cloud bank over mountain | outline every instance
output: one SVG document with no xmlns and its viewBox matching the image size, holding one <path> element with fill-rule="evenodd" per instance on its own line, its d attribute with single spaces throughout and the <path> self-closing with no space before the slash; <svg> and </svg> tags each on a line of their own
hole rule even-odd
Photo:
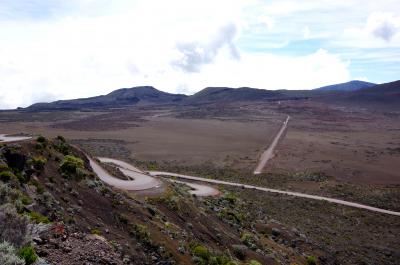
<svg viewBox="0 0 400 265">
<path fill-rule="evenodd" d="M 76 0 L 68 1 L 6 0 L 0 2 L 0 80 L 0 108 L 12 108 L 29 105 L 33 102 L 82 97 L 104 94 L 118 88 L 141 85 L 152 85 L 166 92 L 183 92 L 191 94 L 207 86 L 249 86 L 270 89 L 309 89 L 335 83 L 345 82 L 351 79 L 362 79 L 378 83 L 393 80 L 396 74 L 396 65 L 400 59 L 399 8 L 395 1 L 389 0 L 378 4 L 373 1 L 348 1 L 340 3 L 328 0 L 320 1 L 226 1 L 189 1 L 177 0 L 165 1 L 145 0 L 133 1 L 122 0 L 112 1 Z"/>
</svg>

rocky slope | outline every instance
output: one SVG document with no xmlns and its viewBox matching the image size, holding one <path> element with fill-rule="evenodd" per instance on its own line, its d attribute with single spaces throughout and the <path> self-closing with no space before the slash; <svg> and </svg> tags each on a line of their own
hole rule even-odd
<svg viewBox="0 0 400 265">
<path fill-rule="evenodd" d="M 93 174 L 85 155 L 78 149 L 70 145 L 61 137 L 51 140 L 39 137 L 34 140 L 15 143 L 1 144 L 0 152 L 0 242 L 4 242 L 0 249 L 3 264 L 182 264 L 292 264 L 312 264 L 314 258 L 313 253 L 321 254 L 318 246 L 311 244 L 302 234 L 291 232 L 278 224 L 251 218 L 246 211 L 246 204 L 233 194 L 226 192 L 219 197 L 197 198 L 190 195 L 187 188 L 181 185 L 167 184 L 164 192 L 146 197 L 142 195 L 117 190 L 105 185 Z M 16 262 L 10 263 L 11 258 Z"/>
</svg>

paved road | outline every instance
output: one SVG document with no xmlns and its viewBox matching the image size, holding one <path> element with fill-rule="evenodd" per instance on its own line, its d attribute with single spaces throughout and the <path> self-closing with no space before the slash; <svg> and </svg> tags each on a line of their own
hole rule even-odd
<svg viewBox="0 0 400 265">
<path fill-rule="evenodd" d="M 110 163 L 116 165 L 121 168 L 129 170 L 140 173 L 144 173 L 144 172 L 130 164 L 126 162 L 119 160 L 111 158 L 101 157 L 97 157 L 100 162 L 105 163 Z"/>
<path fill-rule="evenodd" d="M 9 136 L 4 134 L 0 134 L 0 143 L 7 142 L 9 142 L 22 141 L 31 139 L 33 137 L 17 136 Z"/>
<path fill-rule="evenodd" d="M 94 159 L 89 158 L 92 168 L 99 177 L 102 180 L 108 184 L 116 187 L 121 189 L 130 190 L 143 190 L 161 186 L 160 181 L 150 175 L 145 173 L 139 169 L 128 163 L 120 160 L 110 158 L 102 157 L 98 157 L 99 161 L 103 163 L 107 163 L 114 164 L 123 174 L 132 180 L 121 180 L 114 177 L 105 170 L 93 160 Z M 190 193 L 197 196 L 215 196 L 221 193 L 216 189 L 207 185 L 191 183 L 169 179 L 170 182 L 174 182 L 184 184 L 191 188 Z"/>
<path fill-rule="evenodd" d="M 141 173 L 122 168 L 120 168 L 121 172 L 132 180 L 122 180 L 113 176 L 109 173 L 96 162 L 92 158 L 88 157 L 91 166 L 93 170 L 98 176 L 101 180 L 108 184 L 117 188 L 126 190 L 135 191 L 143 190 L 160 187 L 162 182 L 148 175 Z"/>
<path fill-rule="evenodd" d="M 153 171 L 148 171 L 149 175 L 127 169 L 130 167 L 136 169 L 135 167 L 125 162 L 113 159 L 115 162 L 121 165 L 123 170 L 130 171 L 129 175 L 139 174 L 143 175 L 141 178 L 133 180 L 123 180 L 113 177 L 96 162 L 88 156 L 91 166 L 93 170 L 99 177 L 103 181 L 115 187 L 127 190 L 132 190 L 145 189 L 146 185 L 156 187 L 154 184 L 156 180 L 150 176 L 154 176 L 175 177 L 195 181 L 239 187 L 243 188 L 281 194 L 303 198 L 316 200 L 325 201 L 355 208 L 363 209 L 375 212 L 397 216 L 400 216 L 400 212 L 391 211 L 357 203 L 331 198 L 295 192 L 286 191 L 244 184 L 204 178 L 185 175 L 167 172 Z M 15 137 L 7 137 L 3 134 L 0 134 L 3 138 L 1 139 L 7 138 L 8 142 L 11 138 L 15 141 L 21 141 L 31 139 L 28 137 L 19 137 L 19 140 Z M 193 189 L 199 189 L 199 184 L 185 182 L 186 185 L 190 184 Z M 100 158 L 106 160 L 109 158 Z M 202 195 L 206 197 L 211 195 Z M 147 179 L 143 179 L 145 175 Z M 289 116 L 286 122 L 288 122 Z M 197 191 L 195 190 L 191 193 L 195 192 Z M 209 189 L 207 192 L 211 192 Z M 212 187 L 204 186 L 210 188 Z"/>
<path fill-rule="evenodd" d="M 220 193 L 221 192 L 217 189 L 210 186 L 199 184 L 181 181 L 175 180 L 173 179 L 169 179 L 171 182 L 183 184 L 189 186 L 192 190 L 188 191 L 193 195 L 194 195 L 202 197 L 211 196 L 218 196 Z"/>
<path fill-rule="evenodd" d="M 291 116 L 287 116 L 287 119 L 284 121 L 282 126 L 279 132 L 278 132 L 270 146 L 265 150 L 261 156 L 258 164 L 255 170 L 254 169 L 254 174 L 261 174 L 263 169 L 268 161 L 273 157 L 273 153 L 282 135 L 287 127 L 290 117 Z"/>
<path fill-rule="evenodd" d="M 167 176 L 198 181 L 216 184 L 226 185 L 230 186 L 239 187 L 243 188 L 268 192 L 275 193 L 292 196 L 316 200 L 325 201 L 338 204 L 356 208 L 369 210 L 375 212 L 387 214 L 391 215 L 400 216 L 400 212 L 391 211 L 357 203 L 345 201 L 343 200 L 325 197 L 315 195 L 311 195 L 302 193 L 286 191 L 256 186 L 218 180 L 212 179 L 206 179 L 204 178 L 185 175 L 168 172 L 150 171 L 149 174 L 155 176 L 164 176 L 169 177 Z"/>
</svg>

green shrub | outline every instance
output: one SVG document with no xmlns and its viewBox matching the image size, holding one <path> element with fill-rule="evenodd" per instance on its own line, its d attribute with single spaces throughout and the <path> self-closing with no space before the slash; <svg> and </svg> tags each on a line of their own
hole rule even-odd
<svg viewBox="0 0 400 265">
<path fill-rule="evenodd" d="M 18 252 L 18 256 L 25 260 L 25 263 L 28 265 L 32 264 L 37 260 L 38 256 L 37 256 L 35 251 L 33 247 L 31 246 L 24 246 L 26 247 L 22 247 Z"/>
<path fill-rule="evenodd" d="M 33 180 L 30 181 L 30 184 L 34 185 L 36 187 L 36 191 L 38 194 L 42 194 L 45 190 L 45 189 L 38 181 L 33 179 Z"/>
<path fill-rule="evenodd" d="M 27 178 L 29 177 L 25 176 L 27 175 L 21 172 L 18 172 L 15 174 L 18 180 L 21 184 L 26 183 L 27 183 Z"/>
<path fill-rule="evenodd" d="M 232 210 L 227 208 L 223 208 L 218 214 L 218 216 L 225 220 L 227 220 L 237 224 L 241 224 L 245 218 L 243 214 L 243 213 L 238 212 L 235 208 L 235 210 Z"/>
<path fill-rule="evenodd" d="M 3 164 L 0 164 L 0 172 L 6 171 L 10 171 L 10 169 L 7 165 Z"/>
<path fill-rule="evenodd" d="M 31 162 L 35 169 L 40 170 L 44 168 L 44 166 L 47 162 L 47 161 L 44 157 L 40 156 L 36 156 L 38 157 L 33 157 L 31 160 Z"/>
<path fill-rule="evenodd" d="M 307 255 L 306 260 L 307 265 L 317 265 L 317 258 L 314 256 L 308 256 Z"/>
<path fill-rule="evenodd" d="M 54 145 L 54 146 L 56 150 L 65 155 L 68 155 L 69 153 L 69 148 L 70 148 L 68 144 L 64 142 L 61 142 Z"/>
<path fill-rule="evenodd" d="M 0 264 L 5 265 L 24 265 L 25 263 L 23 259 L 22 259 L 16 255 L 16 250 L 13 245 L 5 241 L 1 243 L 0 244 Z"/>
<path fill-rule="evenodd" d="M 252 249 L 255 249 L 256 248 L 255 244 L 256 240 L 253 234 L 249 233 L 246 233 L 246 232 L 241 235 L 241 240 L 244 244 Z"/>
<path fill-rule="evenodd" d="M 198 244 L 194 242 L 190 242 L 189 246 L 191 253 L 194 257 L 193 259 L 196 264 L 207 265 L 239 265 L 229 257 L 225 255 L 220 255 L 208 250 L 205 246 Z"/>
<path fill-rule="evenodd" d="M 241 260 L 244 260 L 246 256 L 246 251 L 247 247 L 243 245 L 232 245 L 233 253 L 235 256 Z"/>
<path fill-rule="evenodd" d="M 205 247 L 201 245 L 195 246 L 192 252 L 193 255 L 202 259 L 205 261 L 208 261 L 210 259 L 211 255 L 208 249 Z"/>
<path fill-rule="evenodd" d="M 66 155 L 60 164 L 60 170 L 64 177 L 69 178 L 75 178 L 80 179 L 85 175 L 83 170 L 84 168 L 84 164 L 83 160 L 77 157 L 70 155 Z"/>
<path fill-rule="evenodd" d="M 8 203 L 14 203 L 14 202 L 22 197 L 22 193 L 18 190 L 13 188 L 8 184 L 4 184 L 0 182 L 0 205 L 2 205 Z"/>
<path fill-rule="evenodd" d="M 136 238 L 141 241 L 145 242 L 149 242 L 150 240 L 150 232 L 149 234 L 147 226 L 138 224 L 135 224 L 133 233 Z"/>
<path fill-rule="evenodd" d="M 56 141 L 54 141 L 54 148 L 61 153 L 65 155 L 68 155 L 70 150 L 70 147 L 68 143 L 67 145 L 65 138 L 61 136 L 57 136 Z"/>
<path fill-rule="evenodd" d="M 37 223 L 42 223 L 46 224 L 50 223 L 50 220 L 45 216 L 37 212 L 33 211 L 32 211 L 27 214 L 29 218 L 33 221 Z"/>
<path fill-rule="evenodd" d="M 66 141 L 64 137 L 60 135 L 59 135 L 55 138 L 58 140 L 65 143 Z"/>
<path fill-rule="evenodd" d="M 27 218 L 18 214 L 14 206 L 10 203 L 6 203 L 0 207 L 0 242 L 6 241 L 15 246 L 19 247 L 27 243 L 29 239 L 27 228 L 28 222 Z"/>
<path fill-rule="evenodd" d="M 91 234 L 96 235 L 101 235 L 101 231 L 98 229 L 92 229 L 91 232 Z"/>
<path fill-rule="evenodd" d="M 46 143 L 47 141 L 47 140 L 43 135 L 42 137 L 41 135 L 37 137 L 36 141 L 40 143 Z"/>
<path fill-rule="evenodd" d="M 46 147 L 46 143 L 36 143 L 35 148 L 37 150 L 44 150 Z"/>
<path fill-rule="evenodd" d="M 166 193 L 159 197 L 148 198 L 148 202 L 153 203 L 162 203 L 169 209 L 173 211 L 180 211 L 180 198 L 178 193 L 174 190 L 168 190 Z"/>
<path fill-rule="evenodd" d="M 237 196 L 234 194 L 229 192 L 229 193 L 224 194 L 223 199 L 227 201 L 232 204 L 235 204 L 237 200 Z"/>
<path fill-rule="evenodd" d="M 18 181 L 18 179 L 15 175 L 15 174 L 10 171 L 2 171 L 4 172 L 0 172 L 0 180 L 4 182 L 9 182 L 10 180 L 14 180 Z"/>
<path fill-rule="evenodd" d="M 22 195 L 21 197 L 21 201 L 23 204 L 24 205 L 30 205 L 32 203 L 32 199 L 29 197 L 25 195 Z"/>
</svg>

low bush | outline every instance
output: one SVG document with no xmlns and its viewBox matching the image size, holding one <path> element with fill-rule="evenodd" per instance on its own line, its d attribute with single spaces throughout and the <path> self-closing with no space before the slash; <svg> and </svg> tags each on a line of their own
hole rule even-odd
<svg viewBox="0 0 400 265">
<path fill-rule="evenodd" d="M 235 194 L 231 193 L 225 193 L 222 199 L 227 201 L 232 204 L 235 204 L 237 200 L 237 196 Z"/>
<path fill-rule="evenodd" d="M 65 155 L 68 155 L 70 150 L 70 146 L 69 145 L 66 141 L 64 137 L 60 136 L 57 136 L 56 140 L 54 142 L 54 148 L 61 153 Z"/>
<path fill-rule="evenodd" d="M 148 202 L 151 203 L 160 203 L 164 204 L 167 208 L 173 211 L 180 211 L 180 199 L 179 194 L 175 191 L 177 190 L 170 190 L 166 192 L 166 193 L 159 197 L 156 197 L 148 198 Z"/>
<path fill-rule="evenodd" d="M 9 171 L 2 171 L 4 172 L 0 172 L 0 180 L 4 182 L 8 182 L 12 180 L 18 181 L 18 179 L 13 172 Z"/>
<path fill-rule="evenodd" d="M 29 238 L 27 234 L 27 227 L 28 221 L 26 217 L 18 214 L 14 206 L 10 203 L 0 206 L 0 242 L 6 241 L 12 244 L 17 247 L 21 246 L 28 242 Z"/>
<path fill-rule="evenodd" d="M 50 220 L 45 216 L 37 212 L 33 211 L 32 211 L 27 214 L 30 219 L 31 220 L 37 223 L 42 223 L 46 224 L 50 223 Z"/>
<path fill-rule="evenodd" d="M 150 234 L 148 230 L 147 226 L 138 224 L 135 224 L 134 227 L 133 233 L 136 238 L 141 241 L 146 243 L 150 242 Z"/>
<path fill-rule="evenodd" d="M 244 214 L 240 212 L 236 209 L 233 209 L 223 208 L 218 214 L 219 217 L 227 221 L 230 221 L 231 223 L 240 224 L 238 225 L 242 224 L 243 220 L 245 219 Z"/>
<path fill-rule="evenodd" d="M 84 168 L 84 164 L 83 160 L 77 157 L 70 155 L 66 155 L 60 164 L 60 170 L 63 176 L 67 178 L 69 178 L 82 179 L 85 175 Z"/>
<path fill-rule="evenodd" d="M 2 205 L 8 203 L 13 203 L 20 198 L 21 198 L 21 193 L 19 190 L 15 189 L 14 189 L 8 184 L 6 184 L 0 183 L 0 205 Z"/>
<path fill-rule="evenodd" d="M 191 244 L 193 245 L 189 248 L 191 249 L 191 253 L 194 257 L 194 262 L 198 264 L 205 265 L 236 265 L 239 263 L 237 263 L 227 256 L 225 255 L 219 255 L 212 252 L 208 250 L 205 246 L 198 244 Z"/>
<path fill-rule="evenodd" d="M 306 260 L 307 265 L 317 265 L 317 258 L 314 256 L 308 256 L 307 255 Z"/>
<path fill-rule="evenodd" d="M 208 261 L 210 259 L 211 255 L 208 249 L 205 247 L 201 245 L 199 245 L 195 247 L 192 252 L 193 255 L 202 259 L 206 261 Z"/>
<path fill-rule="evenodd" d="M 42 194 L 45 190 L 45 188 L 36 180 L 32 179 L 29 183 L 34 186 L 36 187 L 36 191 L 38 194 Z"/>
<path fill-rule="evenodd" d="M 255 249 L 256 247 L 255 242 L 256 244 L 256 239 L 253 234 L 245 232 L 246 233 L 242 233 L 241 237 L 241 241 L 247 246 L 252 249 Z"/>
<path fill-rule="evenodd" d="M 41 135 L 37 137 L 36 141 L 40 143 L 46 143 L 47 141 L 47 139 L 43 136 Z"/>
<path fill-rule="evenodd" d="M 233 253 L 238 259 L 243 260 L 245 259 L 246 255 L 246 253 L 247 247 L 243 245 L 234 245 L 232 246 L 233 252 Z"/>
<path fill-rule="evenodd" d="M 38 157 L 33 157 L 31 160 L 31 162 L 35 169 L 40 170 L 42 170 L 47 162 L 46 158 L 45 158 L 41 156 L 36 156 Z"/>
<path fill-rule="evenodd" d="M 91 232 L 91 234 L 96 235 L 101 235 L 101 231 L 98 229 L 92 229 Z"/>
<path fill-rule="evenodd" d="M 25 260 L 25 263 L 28 265 L 33 264 L 38 258 L 34 249 L 32 246 L 24 246 L 26 247 L 22 247 L 18 252 L 18 256 Z"/>
<path fill-rule="evenodd" d="M 66 141 L 66 140 L 63 136 L 59 135 L 55 138 L 58 140 L 65 143 Z"/>
<path fill-rule="evenodd" d="M 0 164 L 0 172 L 6 171 L 10 171 L 10 168 L 5 164 Z"/>
<path fill-rule="evenodd" d="M 28 196 L 24 195 L 21 196 L 21 201 L 23 205 L 30 205 L 32 203 L 32 199 Z"/>
<path fill-rule="evenodd" d="M 25 261 L 19 257 L 17 255 L 16 248 L 15 250 L 14 246 L 9 243 L 5 241 L 1 243 L 0 244 L 0 264 L 5 265 L 24 265 L 25 263 Z"/>
</svg>

